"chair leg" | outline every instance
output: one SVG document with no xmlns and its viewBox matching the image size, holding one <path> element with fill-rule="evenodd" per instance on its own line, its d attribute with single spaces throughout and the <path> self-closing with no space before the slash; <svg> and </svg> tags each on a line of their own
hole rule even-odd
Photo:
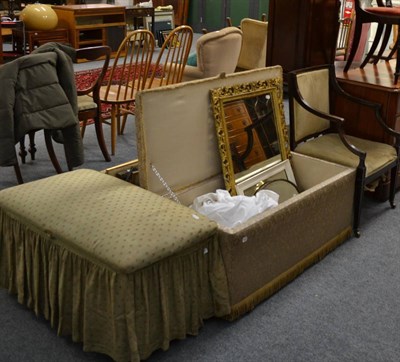
<svg viewBox="0 0 400 362">
<path fill-rule="evenodd" d="M 82 140 L 84 137 L 87 124 L 87 120 L 80 120 L 81 124 L 81 129 L 80 127 L 81 135 Z"/>
<path fill-rule="evenodd" d="M 353 213 L 353 232 L 355 237 L 360 237 L 360 224 L 361 214 L 362 202 L 364 190 L 365 169 L 357 168 L 356 173 L 355 188 L 354 192 Z"/>
<path fill-rule="evenodd" d="M 394 209 L 396 206 L 394 199 L 395 199 L 395 195 L 397 187 L 397 181 L 399 165 L 397 163 L 397 166 L 393 168 L 392 167 L 391 174 L 390 186 L 389 197 L 389 201 L 392 209 Z"/>
<path fill-rule="evenodd" d="M 28 152 L 26 151 L 25 142 L 25 135 L 21 138 L 19 144 L 20 144 L 20 148 L 19 155 L 23 164 L 25 164 L 26 160 L 27 153 L 29 152 L 31 156 L 31 160 L 35 160 L 35 154 L 37 150 L 36 148 L 35 141 L 35 132 L 37 131 L 30 131 L 29 133 L 28 131 L 29 141 L 29 147 Z"/>
<path fill-rule="evenodd" d="M 108 152 L 104 137 L 103 129 L 102 125 L 101 114 L 97 115 L 94 121 L 95 123 L 95 129 L 98 143 L 104 157 L 107 162 L 111 162 L 111 158 Z"/>
<path fill-rule="evenodd" d="M 381 46 L 376 56 L 375 57 L 373 64 L 377 65 L 376 64 L 380 61 L 378 60 L 383 59 L 386 61 L 390 60 L 394 53 L 395 52 L 391 51 L 388 57 L 383 57 L 383 54 L 386 49 L 389 42 L 390 37 L 391 33 L 392 25 L 387 23 L 385 31 L 381 44 Z"/>
<path fill-rule="evenodd" d="M 117 134 L 120 135 L 121 135 L 121 109 L 119 105 L 117 108 L 116 116 L 117 124 Z"/>
<path fill-rule="evenodd" d="M 18 184 L 22 184 L 24 183 L 23 180 L 22 176 L 18 162 L 15 164 L 14 165 L 14 169 L 16 176 Z"/>
<path fill-rule="evenodd" d="M 125 133 L 124 132 L 125 127 L 128 114 L 127 113 L 123 115 L 121 129 L 121 134 Z"/>
<path fill-rule="evenodd" d="M 363 61 L 360 66 L 360 67 L 362 70 L 365 66 L 373 56 L 378 46 L 381 39 L 385 24 L 378 24 L 374 40 L 369 51 L 365 57 Z"/>
<path fill-rule="evenodd" d="M 63 172 L 59 163 L 56 156 L 53 146 L 51 135 L 51 130 L 46 130 L 45 128 L 44 132 L 45 142 L 48 153 L 53 166 L 58 174 L 59 174 Z"/>
<path fill-rule="evenodd" d="M 362 31 L 362 23 L 356 21 L 355 24 L 355 29 L 353 37 L 353 42 L 351 46 L 350 52 L 344 68 L 344 72 L 348 71 L 353 61 L 358 48 L 359 43 Z"/>
<path fill-rule="evenodd" d="M 27 153 L 25 145 L 25 134 L 20 140 L 19 145 L 20 143 L 19 157 L 20 155 L 21 161 L 24 165 L 26 163 L 26 159 Z"/>
<path fill-rule="evenodd" d="M 394 76 L 394 84 L 397 84 L 400 74 L 400 37 L 397 37 L 396 45 L 395 47 L 397 51 L 396 58 L 396 66 Z"/>
<path fill-rule="evenodd" d="M 30 145 L 28 150 L 31 156 L 31 160 L 35 160 L 35 154 L 37 150 L 36 148 L 35 141 L 35 135 L 36 131 L 31 131 L 28 133 Z"/>
<path fill-rule="evenodd" d="M 388 56 L 383 59 L 386 61 L 390 61 L 394 56 L 394 55 L 397 51 L 397 49 L 395 45 L 391 50 Z"/>
<path fill-rule="evenodd" d="M 111 112 L 111 154 L 114 155 L 115 155 L 116 144 L 117 136 L 117 130 L 118 126 L 117 121 L 117 109 L 116 111 L 117 106 L 116 105 L 112 105 Z"/>
</svg>

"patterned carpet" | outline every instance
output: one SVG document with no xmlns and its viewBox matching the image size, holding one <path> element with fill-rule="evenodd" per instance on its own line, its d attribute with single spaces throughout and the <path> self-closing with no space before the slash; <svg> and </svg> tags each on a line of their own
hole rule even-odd
<svg viewBox="0 0 400 362">
<path fill-rule="evenodd" d="M 96 80 L 101 71 L 101 68 L 95 68 L 97 69 L 92 69 L 80 71 L 75 72 L 75 79 L 78 90 L 89 88 Z M 113 82 L 117 82 L 123 74 L 126 79 L 131 80 L 135 78 L 139 72 L 143 72 L 143 69 L 132 69 L 130 73 L 129 77 L 130 78 L 126 77 L 128 70 L 124 69 L 122 65 L 116 67 L 113 78 Z M 106 119 L 110 118 L 111 114 L 111 105 L 106 103 L 102 103 L 101 107 L 102 111 L 102 118 Z M 107 72 L 103 81 L 103 84 L 106 85 L 109 81 L 111 70 L 111 66 Z M 155 65 L 150 65 L 149 74 L 152 74 Z M 133 103 L 130 105 L 130 109 L 134 112 L 135 107 Z"/>
</svg>

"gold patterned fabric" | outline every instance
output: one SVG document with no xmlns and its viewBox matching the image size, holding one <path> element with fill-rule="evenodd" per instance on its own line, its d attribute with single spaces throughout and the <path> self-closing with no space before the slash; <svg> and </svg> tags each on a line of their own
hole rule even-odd
<svg viewBox="0 0 400 362">
<path fill-rule="evenodd" d="M 107 354 L 117 361 L 136 361 L 146 358 L 157 348 L 167 349 L 171 340 L 197 334 L 205 318 L 228 314 L 230 309 L 225 272 L 216 234 L 216 224 L 188 208 L 110 176 L 92 170 L 78 170 L 0 191 L 0 286 L 18 295 L 18 301 L 33 309 L 38 314 L 43 314 L 60 335 L 71 335 L 73 340 L 83 342 L 84 351 L 95 351 Z"/>
</svg>

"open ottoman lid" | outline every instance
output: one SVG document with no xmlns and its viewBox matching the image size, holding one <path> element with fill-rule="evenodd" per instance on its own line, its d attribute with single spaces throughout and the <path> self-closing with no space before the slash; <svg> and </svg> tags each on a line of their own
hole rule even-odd
<svg viewBox="0 0 400 362">
<path fill-rule="evenodd" d="M 208 192 L 213 192 L 218 188 L 224 188 L 224 182 L 221 175 L 222 171 L 214 118 L 211 106 L 210 90 L 219 87 L 275 78 L 282 78 L 282 68 L 278 66 L 264 68 L 231 74 L 224 77 L 216 77 L 147 90 L 138 93 L 136 100 L 136 128 L 138 143 L 138 151 L 140 186 L 162 195 L 167 194 L 168 187 L 176 193 L 183 204 L 190 204 L 195 197 Z"/>
</svg>

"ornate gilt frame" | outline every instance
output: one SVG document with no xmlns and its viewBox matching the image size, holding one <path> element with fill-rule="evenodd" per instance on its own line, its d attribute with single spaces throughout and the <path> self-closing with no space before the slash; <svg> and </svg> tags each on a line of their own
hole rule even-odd
<svg viewBox="0 0 400 362">
<path fill-rule="evenodd" d="M 290 152 L 287 129 L 285 121 L 283 103 L 282 78 L 273 78 L 265 80 L 240 84 L 232 86 L 216 88 L 211 90 L 211 105 L 214 116 L 217 134 L 219 151 L 221 157 L 223 177 L 226 189 L 233 195 L 237 195 L 236 185 L 237 181 L 235 178 L 234 169 L 231 152 L 229 147 L 228 132 L 225 120 L 224 107 L 225 102 L 249 98 L 269 93 L 273 101 L 276 128 L 279 140 L 282 161 L 290 157 Z"/>
</svg>

